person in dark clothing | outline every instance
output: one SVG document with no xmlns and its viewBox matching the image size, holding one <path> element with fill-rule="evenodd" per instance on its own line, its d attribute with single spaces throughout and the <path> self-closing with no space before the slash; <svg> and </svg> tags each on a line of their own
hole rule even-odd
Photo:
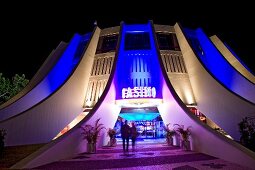
<svg viewBox="0 0 255 170">
<path fill-rule="evenodd" d="M 131 133 L 132 147 L 132 151 L 135 151 L 135 143 L 137 136 L 137 130 L 134 122 L 132 122 Z"/>
<path fill-rule="evenodd" d="M 125 120 L 125 124 L 123 126 L 122 124 L 121 130 L 121 134 L 123 145 L 123 152 L 128 152 L 129 142 L 130 132 L 130 128 L 127 122 L 127 120 Z"/>
</svg>

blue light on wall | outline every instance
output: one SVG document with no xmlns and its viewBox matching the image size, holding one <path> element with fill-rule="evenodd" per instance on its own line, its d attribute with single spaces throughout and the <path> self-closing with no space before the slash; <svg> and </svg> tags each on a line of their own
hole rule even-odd
<svg viewBox="0 0 255 170">
<path fill-rule="evenodd" d="M 187 36 L 191 43 L 191 44 L 197 55 L 209 71 L 222 83 L 229 89 L 232 89 L 234 79 L 236 74 L 235 70 L 231 66 L 224 58 L 221 54 L 216 48 L 210 40 L 200 28 L 194 31 L 188 30 L 186 28 L 185 32 Z"/>
<path fill-rule="evenodd" d="M 88 41 L 91 34 L 89 34 L 82 36 L 75 34 L 71 41 L 70 41 L 68 46 L 56 64 L 53 68 L 49 73 L 47 77 L 46 77 L 48 81 L 49 85 L 49 90 L 50 88 L 51 93 L 55 91 L 58 87 L 60 87 L 69 76 L 72 71 L 76 66 Z"/>
<path fill-rule="evenodd" d="M 154 40 L 151 24 L 150 23 L 146 24 L 129 25 L 123 24 L 121 35 L 121 38 L 119 50 L 117 65 L 115 77 L 115 85 L 117 94 L 116 95 L 116 99 L 123 99 L 122 90 L 130 88 L 131 89 L 137 89 L 134 87 L 148 87 L 152 89 L 152 95 L 138 95 L 142 93 L 140 91 L 137 93 L 133 92 L 134 96 L 129 98 L 162 98 L 162 83 L 163 77 L 161 72 Z"/>
</svg>

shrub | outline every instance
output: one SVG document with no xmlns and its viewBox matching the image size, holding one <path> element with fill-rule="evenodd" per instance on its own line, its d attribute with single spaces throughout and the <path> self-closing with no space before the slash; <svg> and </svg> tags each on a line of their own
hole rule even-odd
<svg viewBox="0 0 255 170">
<path fill-rule="evenodd" d="M 5 129 L 0 129 L 0 156 L 2 156 L 4 151 L 5 142 L 4 142 L 6 134 L 7 134 Z"/>
</svg>

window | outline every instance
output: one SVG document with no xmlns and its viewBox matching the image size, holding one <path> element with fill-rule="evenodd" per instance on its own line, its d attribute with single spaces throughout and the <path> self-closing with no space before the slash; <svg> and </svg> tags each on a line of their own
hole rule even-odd
<svg viewBox="0 0 255 170">
<path fill-rule="evenodd" d="M 118 35 L 113 35 L 109 36 L 104 36 L 100 37 L 98 43 L 97 48 L 97 52 L 95 53 L 103 53 L 108 52 L 115 51 L 118 39 Z"/>
<path fill-rule="evenodd" d="M 156 33 L 159 47 L 160 50 L 175 50 L 180 51 L 180 49 L 176 35 L 177 34 L 171 33 Z"/>
<path fill-rule="evenodd" d="M 125 48 L 123 49 L 128 50 L 147 50 L 151 49 L 150 42 L 150 37 L 148 32 L 143 32 L 141 33 L 126 33 L 125 38 Z"/>
</svg>

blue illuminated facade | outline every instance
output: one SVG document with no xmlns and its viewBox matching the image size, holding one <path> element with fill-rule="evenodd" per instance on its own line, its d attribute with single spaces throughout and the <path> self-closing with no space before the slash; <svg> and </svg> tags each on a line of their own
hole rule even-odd
<svg viewBox="0 0 255 170">
<path fill-rule="evenodd" d="M 53 92 L 64 83 L 65 80 L 69 77 L 73 70 L 77 65 L 81 58 L 87 43 L 90 38 L 91 34 L 90 33 L 83 36 L 81 36 L 77 34 L 73 37 L 67 48 L 52 70 L 50 72 L 47 77 L 50 84 L 49 88 L 51 89 L 51 93 Z"/>
<path fill-rule="evenodd" d="M 153 34 L 152 27 L 150 23 L 146 24 L 129 25 L 123 24 L 122 29 L 119 49 L 115 81 L 115 85 L 117 93 L 116 96 L 116 100 L 122 99 L 133 98 L 155 98 L 162 99 L 162 91 L 161 93 L 162 85 L 162 79 L 163 79 L 159 64 L 157 53 L 155 45 L 155 40 Z"/>
<path fill-rule="evenodd" d="M 206 67 L 217 79 L 227 87 L 231 89 L 232 84 L 232 80 L 234 77 L 233 73 L 233 69 L 229 63 L 222 57 L 220 53 L 210 40 L 201 29 L 196 29 L 198 30 L 192 30 L 186 31 L 186 34 L 191 42 L 191 44 L 195 50 L 196 53 L 199 58 Z"/>
</svg>

